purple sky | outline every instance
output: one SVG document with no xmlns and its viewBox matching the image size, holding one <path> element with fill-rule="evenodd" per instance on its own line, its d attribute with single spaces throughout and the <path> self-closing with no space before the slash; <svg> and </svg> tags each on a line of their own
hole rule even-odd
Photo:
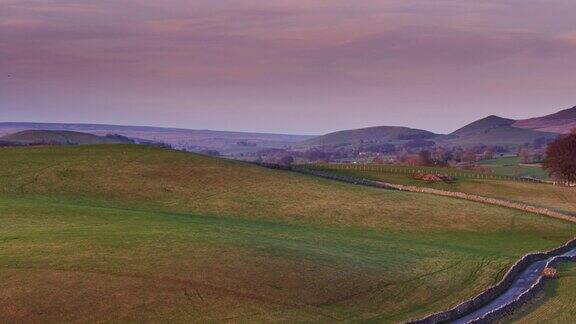
<svg viewBox="0 0 576 324">
<path fill-rule="evenodd" d="M 0 0 L 0 121 L 88 122 L 314 134 L 336 130 L 379 125 L 402 125 L 442 132 L 451 131 L 465 123 L 492 114 L 520 118 L 546 114 L 576 105 L 576 1 L 572 0 L 349 0 L 193 0 Z"/>
</svg>

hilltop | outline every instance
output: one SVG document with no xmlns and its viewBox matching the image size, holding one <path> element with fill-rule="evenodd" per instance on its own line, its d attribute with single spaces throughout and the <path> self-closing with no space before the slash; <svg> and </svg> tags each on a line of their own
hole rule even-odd
<svg viewBox="0 0 576 324">
<path fill-rule="evenodd" d="M 523 128 L 556 133 L 569 133 L 572 129 L 576 128 L 576 106 L 571 108 L 559 111 L 559 112 L 541 117 L 527 119 L 516 121 L 513 125 L 514 127 Z"/>
<path fill-rule="evenodd" d="M 461 128 L 451 133 L 451 135 L 460 136 L 465 136 L 471 134 L 475 134 L 481 132 L 486 132 L 492 129 L 494 129 L 512 125 L 516 120 L 499 117 L 499 116 L 492 115 L 487 117 L 486 117 L 468 124 Z"/>
<path fill-rule="evenodd" d="M 480 145 L 490 145 L 506 147 L 513 147 L 527 143 L 532 143 L 538 139 L 550 140 L 555 138 L 558 134 L 514 127 L 515 120 L 492 115 L 473 122 L 447 135 L 437 134 L 424 130 L 401 127 L 383 126 L 340 131 L 313 138 L 302 142 L 303 145 L 314 146 L 326 145 L 339 146 L 355 146 L 371 144 L 388 144 L 395 145 L 397 149 L 404 147 L 424 147 L 432 145 L 440 145 L 452 147 L 458 146 L 469 147 Z"/>
<path fill-rule="evenodd" d="M 399 322 L 449 307 L 496 282 L 513 262 L 525 252 L 553 248 L 574 235 L 573 224 L 513 210 L 443 197 L 373 189 L 288 172 L 266 169 L 245 163 L 139 145 L 100 145 L 92 146 L 26 147 L 0 150 L 0 241 L 2 248 L 0 275 L 4 278 L 0 298 L 0 308 L 11 310 L 0 315 L 5 322 L 66 321 L 95 322 L 102 321 L 211 322 L 234 321 L 286 322 L 301 321 L 358 321 Z"/>
<path fill-rule="evenodd" d="M 397 143 L 412 140 L 433 138 L 437 135 L 429 131 L 404 127 L 386 126 L 379 126 L 377 127 L 373 127 L 358 129 L 340 131 L 312 138 L 301 143 L 305 145 L 338 145 L 347 144 L 370 143 L 388 143 L 395 142 Z"/>
<path fill-rule="evenodd" d="M 116 135 L 97 136 L 92 134 L 70 131 L 31 130 L 25 130 L 27 131 L 22 131 L 0 137 L 0 141 L 16 144 L 25 145 L 47 144 L 52 145 L 77 145 L 100 144 L 130 144 L 134 142 L 128 138 L 122 136 Z"/>
<path fill-rule="evenodd" d="M 516 120 L 499 117 L 493 115 L 473 122 L 455 131 L 440 142 L 445 145 L 469 147 L 479 145 L 490 145 L 508 147 L 512 147 L 528 143 L 530 144 L 537 140 L 551 140 L 557 137 L 557 134 L 513 127 Z"/>
</svg>

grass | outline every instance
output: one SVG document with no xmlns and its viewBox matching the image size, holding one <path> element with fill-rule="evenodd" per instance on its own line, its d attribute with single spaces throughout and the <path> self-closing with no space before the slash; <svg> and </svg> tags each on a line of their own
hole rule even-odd
<svg viewBox="0 0 576 324">
<path fill-rule="evenodd" d="M 556 186 L 549 184 L 545 184 L 526 181 L 482 179 L 475 175 L 469 175 L 465 173 L 457 173 L 456 180 L 448 183 L 444 182 L 429 182 L 417 179 L 411 174 L 396 172 L 372 170 L 362 170 L 361 166 L 357 167 L 349 166 L 353 169 L 340 170 L 336 169 L 327 164 L 323 169 L 330 170 L 342 174 L 375 180 L 408 185 L 420 186 L 452 191 L 456 191 L 525 203 L 532 205 L 548 208 L 570 214 L 576 215 L 576 189 L 571 187 Z M 451 169 L 433 168 L 428 172 L 435 173 L 449 173 L 456 172 Z"/>
<path fill-rule="evenodd" d="M 519 158 L 514 156 L 515 157 L 501 157 L 489 160 L 481 161 L 479 164 L 490 169 L 494 174 L 506 176 L 519 177 L 531 177 L 544 180 L 548 180 L 550 178 L 547 172 L 538 164 L 524 164 L 520 163 Z"/>
<path fill-rule="evenodd" d="M 447 198 L 365 188 L 287 172 L 265 169 L 242 163 L 140 146 L 108 145 L 79 147 L 14 148 L 0 150 L 0 307 L 0 320 L 11 322 L 34 321 L 309 321 L 332 322 L 336 320 L 397 322 L 446 308 L 496 282 L 518 257 L 527 252 L 552 248 L 568 240 L 576 231 L 574 224 L 511 210 Z"/>
<path fill-rule="evenodd" d="M 545 290 L 534 301 L 520 309 L 517 313 L 501 322 L 512 323 L 572 323 L 576 317 L 576 310 L 575 306 L 576 300 L 576 291 L 574 288 L 576 285 L 576 264 L 562 264 L 559 268 L 559 279 L 547 282 Z"/>
</svg>

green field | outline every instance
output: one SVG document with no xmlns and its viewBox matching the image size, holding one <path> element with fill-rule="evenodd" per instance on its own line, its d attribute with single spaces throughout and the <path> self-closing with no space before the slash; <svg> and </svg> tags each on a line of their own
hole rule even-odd
<svg viewBox="0 0 576 324">
<path fill-rule="evenodd" d="M 548 180 L 550 175 L 538 164 L 524 164 L 520 163 L 519 158 L 515 156 L 510 157 L 502 157 L 489 160 L 480 161 L 479 164 L 491 170 L 494 174 L 499 175 L 519 177 L 531 177 L 544 180 Z"/>
<path fill-rule="evenodd" d="M 508 267 L 524 253 L 556 247 L 576 234 L 575 224 L 512 210 L 443 197 L 382 190 L 346 184 L 288 172 L 265 169 L 243 163 L 141 146 L 119 145 L 75 147 L 13 148 L 0 149 L 0 307 L 0 318 L 3 322 L 122 321 L 299 321 L 372 320 L 382 322 L 397 322 L 443 309 L 475 294 L 499 280 Z"/>
<path fill-rule="evenodd" d="M 462 192 L 530 204 L 536 206 L 544 207 L 570 214 L 576 215 L 576 187 L 566 187 L 528 181 L 506 180 L 506 176 L 488 175 L 467 171 L 463 171 L 446 168 L 401 167 L 385 168 L 358 166 L 349 165 L 344 169 L 337 165 L 314 165 L 315 169 L 331 171 L 339 174 L 393 183 L 426 187 L 445 190 Z M 455 176 L 455 180 L 450 182 L 431 182 L 415 179 L 413 173 L 407 173 L 406 170 L 416 171 L 416 169 L 431 173 L 450 174 Z"/>
</svg>

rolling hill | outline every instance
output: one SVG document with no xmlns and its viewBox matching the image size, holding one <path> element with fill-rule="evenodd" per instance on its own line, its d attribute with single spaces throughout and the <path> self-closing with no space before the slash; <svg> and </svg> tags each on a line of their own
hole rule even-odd
<svg viewBox="0 0 576 324">
<path fill-rule="evenodd" d="M 336 132 L 317 137 L 304 141 L 302 145 L 314 146 L 327 145 L 356 145 L 360 143 L 385 143 L 397 145 L 402 145 L 414 140 L 422 140 L 431 141 L 439 145 L 468 147 L 480 145 L 494 145 L 506 147 L 513 147 L 527 143 L 531 143 L 537 139 L 554 139 L 558 134 L 514 127 L 515 120 L 494 116 L 489 116 L 471 123 L 459 129 L 448 135 L 439 135 L 428 131 L 403 127 L 396 127 L 386 126 L 349 130 Z"/>
<path fill-rule="evenodd" d="M 576 128 L 576 106 L 571 108 L 560 111 L 556 113 L 540 117 L 516 121 L 513 125 L 514 127 L 538 130 L 541 131 L 557 133 L 569 133 L 572 129 Z"/>
<path fill-rule="evenodd" d="M 282 171 L 266 169 L 245 163 L 138 145 L 100 145 L 92 146 L 30 147 L 0 149 L 0 295 L 1 320 L 7 322 L 96 322 L 109 321 L 232 322 L 355 321 L 399 322 L 446 308 L 498 281 L 508 267 L 525 252 L 552 248 L 571 238 L 576 231 L 574 224 L 522 212 L 443 197 L 373 189 Z"/>
<path fill-rule="evenodd" d="M 440 145 L 469 147 L 480 145 L 490 145 L 508 147 L 513 147 L 528 143 L 532 143 L 537 139 L 553 139 L 557 137 L 556 133 L 543 132 L 530 129 L 525 129 L 514 127 L 515 120 L 500 117 L 492 115 L 469 124 L 455 131 L 449 135 L 438 140 Z"/>
<path fill-rule="evenodd" d="M 465 136 L 473 134 L 482 133 L 495 129 L 512 125 L 515 121 L 511 119 L 504 118 L 493 115 L 489 116 L 471 123 L 451 133 L 451 135 L 458 136 Z"/>
<path fill-rule="evenodd" d="M 380 126 L 378 127 L 373 127 L 358 129 L 340 131 L 313 138 L 301 143 L 305 145 L 332 145 L 355 144 L 364 142 L 377 143 L 394 143 L 417 139 L 429 139 L 438 135 L 428 131 L 404 127 L 386 126 Z"/>
<path fill-rule="evenodd" d="M 73 131 L 87 133 L 102 136 L 109 134 L 117 134 L 137 140 L 149 141 L 168 144 L 175 148 L 198 152 L 205 150 L 216 150 L 225 155 L 233 155 L 241 153 L 253 152 L 269 148 L 283 148 L 310 138 L 313 136 L 278 134 L 235 132 L 204 130 L 197 130 L 177 128 L 170 128 L 139 126 L 127 126 L 92 124 L 39 123 L 28 123 L 6 122 L 0 124 L 0 136 L 25 130 L 40 130 Z"/>
<path fill-rule="evenodd" d="M 26 130 L 0 137 L 0 141 L 23 145 L 38 144 L 63 145 L 77 145 L 100 144 L 130 144 L 134 142 L 126 137 L 115 135 L 99 136 L 91 134 L 72 131 L 61 131 L 39 130 Z"/>
<path fill-rule="evenodd" d="M 86 124 L 38 123 L 18 123 L 10 122 L 0 123 L 0 136 L 25 130 L 46 130 L 83 132 L 101 136 L 109 134 L 117 134 L 138 140 L 166 143 L 177 149 L 199 152 L 207 150 L 216 150 L 223 155 L 234 156 L 250 153 L 255 153 L 269 149 L 283 149 L 293 147 L 304 147 L 330 145 L 335 146 L 356 146 L 361 143 L 388 144 L 401 145 L 413 140 L 422 140 L 433 141 L 439 145 L 454 146 L 496 145 L 503 146 L 515 146 L 533 142 L 536 139 L 554 139 L 557 133 L 567 133 L 576 126 L 576 106 L 551 115 L 523 120 L 513 120 L 492 115 L 469 124 L 448 135 L 442 135 L 424 130 L 393 126 L 381 126 L 339 131 L 319 136 L 234 132 L 138 126 L 129 126 Z"/>
</svg>

